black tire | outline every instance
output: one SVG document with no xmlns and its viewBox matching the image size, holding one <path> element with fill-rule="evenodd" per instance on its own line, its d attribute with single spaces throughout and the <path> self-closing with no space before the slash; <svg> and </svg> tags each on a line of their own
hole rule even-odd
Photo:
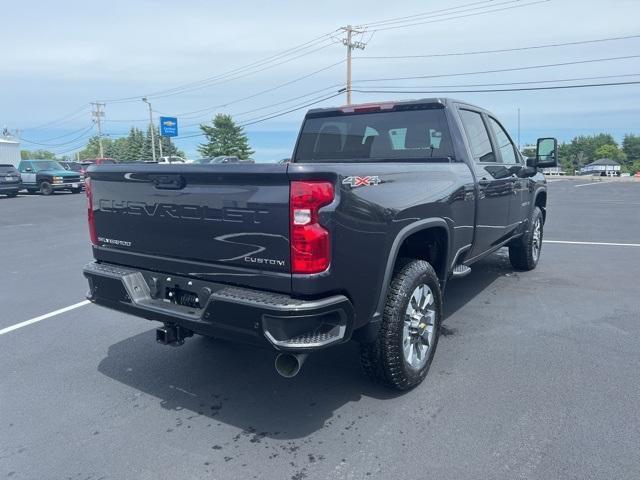
<svg viewBox="0 0 640 480">
<path fill-rule="evenodd" d="M 14 192 L 7 194 L 8 199 L 9 198 L 13 198 L 17 196 L 18 194 L 18 192 Z"/>
<path fill-rule="evenodd" d="M 361 364 L 365 374 L 374 381 L 398 390 L 408 390 L 420 384 L 426 376 L 430 367 L 437 345 L 442 315 L 442 298 L 439 281 L 435 272 L 428 262 L 421 260 L 407 260 L 401 262 L 394 275 L 388 293 L 381 326 L 375 341 L 361 345 L 360 354 Z M 433 334 L 426 356 L 426 362 L 419 368 L 412 367 L 406 359 L 403 347 L 403 333 L 405 322 L 406 311 L 415 289 L 422 284 L 428 285 L 433 295 L 433 309 L 435 313 L 433 320 Z"/>
<path fill-rule="evenodd" d="M 49 182 L 44 181 L 40 183 L 39 187 L 40 193 L 46 196 L 51 195 L 53 192 L 53 188 Z"/>
<path fill-rule="evenodd" d="M 529 231 L 513 243 L 509 245 L 509 258 L 511 263 L 514 268 L 525 271 L 533 270 L 537 266 L 541 252 L 544 228 L 544 218 L 541 209 L 535 206 L 531 219 Z"/>
<path fill-rule="evenodd" d="M 71 191 L 73 194 L 77 194 L 81 192 L 83 190 L 80 188 L 75 188 L 71 189 Z"/>
</svg>

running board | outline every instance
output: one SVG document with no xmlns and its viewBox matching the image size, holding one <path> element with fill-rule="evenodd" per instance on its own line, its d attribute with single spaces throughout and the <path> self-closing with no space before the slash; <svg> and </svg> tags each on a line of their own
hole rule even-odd
<svg viewBox="0 0 640 480">
<path fill-rule="evenodd" d="M 461 278 L 466 276 L 471 272 L 471 268 L 465 265 L 459 264 L 454 267 L 452 274 L 452 278 Z"/>
</svg>

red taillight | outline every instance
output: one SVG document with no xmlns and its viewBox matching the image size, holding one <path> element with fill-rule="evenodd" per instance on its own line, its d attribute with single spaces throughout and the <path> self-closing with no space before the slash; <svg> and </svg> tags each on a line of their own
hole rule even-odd
<svg viewBox="0 0 640 480">
<path fill-rule="evenodd" d="M 91 182 L 90 178 L 85 178 L 85 191 L 87 196 L 88 206 L 88 222 L 90 238 L 92 245 L 98 245 L 98 240 L 95 225 L 93 205 L 92 196 L 92 191 Z"/>
<path fill-rule="evenodd" d="M 290 189 L 290 234 L 291 256 L 291 273 L 304 274 L 318 273 L 328 269 L 330 262 L 330 246 L 329 233 L 319 222 L 318 212 L 321 207 L 332 202 L 334 198 L 334 188 L 330 182 L 318 181 L 292 181 Z"/>
</svg>

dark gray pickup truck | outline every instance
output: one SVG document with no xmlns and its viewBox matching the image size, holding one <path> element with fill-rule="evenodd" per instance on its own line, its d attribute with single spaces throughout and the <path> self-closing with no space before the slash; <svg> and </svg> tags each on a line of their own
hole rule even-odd
<svg viewBox="0 0 640 480">
<path fill-rule="evenodd" d="M 311 110 L 307 113 L 290 164 L 165 165 L 126 164 L 89 167 L 87 184 L 89 228 L 95 261 L 83 269 L 89 283 L 88 299 L 97 304 L 164 324 L 155 332 L 159 343 L 178 345 L 194 333 L 277 349 L 276 368 L 284 377 L 296 375 L 308 353 L 353 339 L 360 343 L 362 368 L 370 377 L 401 390 L 420 384 L 426 375 L 436 349 L 442 317 L 442 294 L 449 279 L 468 274 L 472 263 L 506 245 L 514 268 L 528 270 L 535 268 L 540 255 L 547 200 L 546 181 L 538 169 L 556 165 L 557 142 L 551 138 L 538 140 L 536 158 L 525 161 L 496 117 L 484 109 L 451 99 L 429 99 Z"/>
</svg>

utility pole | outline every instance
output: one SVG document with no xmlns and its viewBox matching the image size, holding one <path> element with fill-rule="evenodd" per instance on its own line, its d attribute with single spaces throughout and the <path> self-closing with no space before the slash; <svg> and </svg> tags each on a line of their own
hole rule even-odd
<svg viewBox="0 0 640 480">
<path fill-rule="evenodd" d="M 520 135 L 521 131 L 520 112 L 520 108 L 518 108 L 517 111 L 517 115 L 518 135 L 518 148 L 519 152 L 521 148 L 521 137 Z"/>
<path fill-rule="evenodd" d="M 100 158 L 104 158 L 104 152 L 102 138 L 102 132 L 101 123 L 102 119 L 105 115 L 104 111 L 100 109 L 105 107 L 105 103 L 94 102 L 90 103 L 95 110 L 92 110 L 92 116 L 95 122 L 97 127 L 99 144 L 100 154 Z"/>
<path fill-rule="evenodd" d="M 342 38 L 342 42 L 347 48 L 347 71 L 346 94 L 346 104 L 351 105 L 352 73 L 352 51 L 355 49 L 359 49 L 363 50 L 366 46 L 366 42 L 353 41 L 353 33 L 360 34 L 365 32 L 365 29 L 361 28 L 359 29 L 350 25 L 345 26 L 340 29 L 346 32 L 346 38 Z"/>
<path fill-rule="evenodd" d="M 152 157 L 154 162 L 156 161 L 155 142 L 155 129 L 153 121 L 153 118 L 152 107 L 150 103 L 146 97 L 142 97 L 142 101 L 147 104 L 149 109 L 150 125 L 151 138 L 152 148 Z"/>
</svg>

